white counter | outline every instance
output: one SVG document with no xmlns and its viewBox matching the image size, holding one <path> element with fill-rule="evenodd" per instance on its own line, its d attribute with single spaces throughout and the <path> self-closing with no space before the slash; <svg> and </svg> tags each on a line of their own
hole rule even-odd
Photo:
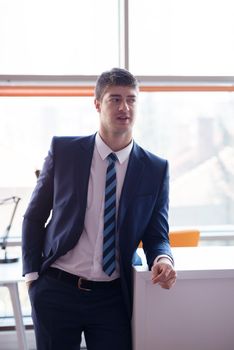
<svg viewBox="0 0 234 350">
<path fill-rule="evenodd" d="M 174 248 L 173 253 L 175 260 L 175 266 L 178 273 L 177 284 L 170 290 L 163 290 L 160 286 L 151 285 L 151 274 L 145 265 L 141 267 L 134 267 L 134 301 L 133 332 L 134 350 L 234 350 L 234 247 L 217 247 Z"/>
<path fill-rule="evenodd" d="M 18 282 L 25 280 L 22 276 L 22 263 L 23 262 L 19 261 L 15 263 L 4 264 L 0 264 L 0 286 L 7 287 L 9 290 L 15 319 L 17 335 L 18 339 L 18 350 L 27 350 L 28 348 L 26 340 L 25 331 L 22 314 L 19 296 L 18 287 Z"/>
</svg>

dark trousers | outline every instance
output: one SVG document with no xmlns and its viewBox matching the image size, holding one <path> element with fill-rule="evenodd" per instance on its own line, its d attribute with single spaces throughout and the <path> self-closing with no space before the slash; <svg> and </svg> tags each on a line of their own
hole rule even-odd
<svg viewBox="0 0 234 350">
<path fill-rule="evenodd" d="M 37 350 L 80 350 L 81 337 L 81 333 L 84 332 L 87 348 L 89 350 L 131 350 L 131 325 L 125 309 L 120 286 L 115 288 L 101 289 L 89 291 L 83 291 L 74 286 L 46 275 L 43 275 L 30 286 L 29 292 L 32 308 L 32 316 L 36 334 Z"/>
</svg>

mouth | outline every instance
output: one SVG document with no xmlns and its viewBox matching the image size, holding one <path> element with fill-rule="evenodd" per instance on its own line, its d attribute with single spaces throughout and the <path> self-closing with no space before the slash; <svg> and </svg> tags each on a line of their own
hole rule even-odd
<svg viewBox="0 0 234 350">
<path fill-rule="evenodd" d="M 131 119 L 127 116 L 119 116 L 118 115 L 117 120 L 124 121 L 130 120 Z"/>
</svg>

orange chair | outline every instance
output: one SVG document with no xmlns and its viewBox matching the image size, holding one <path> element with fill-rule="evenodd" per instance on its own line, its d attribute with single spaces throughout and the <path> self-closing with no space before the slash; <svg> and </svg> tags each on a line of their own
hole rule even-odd
<svg viewBox="0 0 234 350">
<path fill-rule="evenodd" d="M 171 247 L 193 247 L 198 246 L 199 241 L 200 237 L 200 231 L 198 230 L 193 229 L 189 230 L 183 230 L 173 231 L 169 232 L 169 238 Z M 143 248 L 142 241 L 139 244 L 138 248 Z"/>
<path fill-rule="evenodd" d="M 171 247 L 193 247 L 198 246 L 199 241 L 200 237 L 200 231 L 198 230 L 193 229 L 189 230 L 183 230 L 173 231 L 169 232 L 169 238 Z"/>
</svg>

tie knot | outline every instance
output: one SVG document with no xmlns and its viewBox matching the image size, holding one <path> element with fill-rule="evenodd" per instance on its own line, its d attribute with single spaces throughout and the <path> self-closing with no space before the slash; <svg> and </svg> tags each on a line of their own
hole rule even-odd
<svg viewBox="0 0 234 350">
<path fill-rule="evenodd" d="M 110 153 L 107 158 L 108 158 L 109 161 L 115 162 L 117 159 L 117 155 L 116 157 L 115 153 Z"/>
</svg>

